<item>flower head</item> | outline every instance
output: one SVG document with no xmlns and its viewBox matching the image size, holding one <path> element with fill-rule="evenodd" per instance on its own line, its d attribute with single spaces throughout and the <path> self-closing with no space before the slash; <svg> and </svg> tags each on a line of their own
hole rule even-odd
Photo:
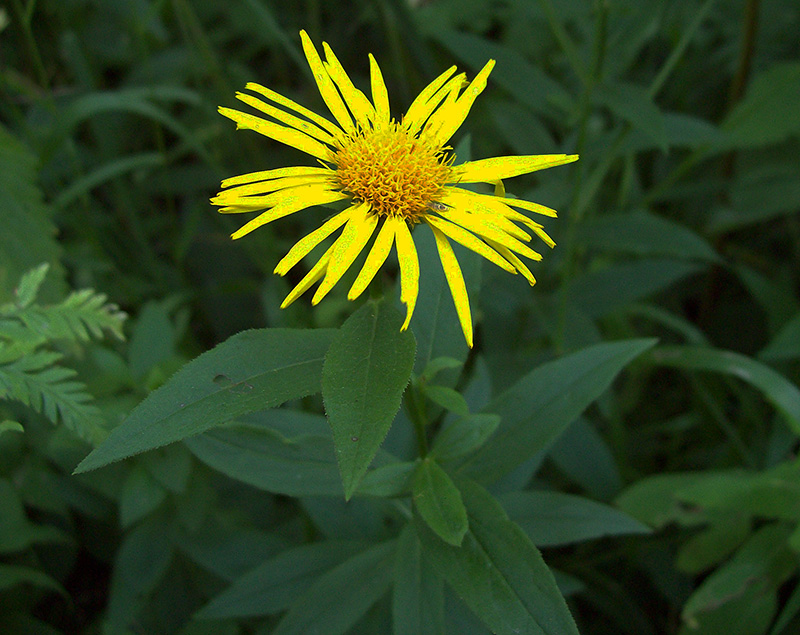
<svg viewBox="0 0 800 635">
<path fill-rule="evenodd" d="M 369 55 L 372 102 L 353 84 L 329 46 L 323 42 L 324 62 L 305 31 L 300 32 L 303 48 L 322 97 L 336 123 L 259 84 L 248 83 L 245 88 L 258 96 L 238 92 L 236 97 L 270 119 L 222 107 L 220 113 L 236 122 L 238 128 L 250 129 L 316 157 L 318 165 L 280 168 L 237 176 L 222 182 L 223 191 L 211 200 L 224 213 L 262 212 L 231 235 L 236 240 L 261 226 L 307 208 L 343 200 L 350 204 L 296 243 L 274 269 L 282 277 L 320 243 L 341 228 L 338 237 L 280 305 L 285 308 L 321 279 L 311 302 L 316 304 L 331 290 L 373 238 L 366 260 L 347 295 L 353 301 L 366 289 L 395 246 L 400 266 L 401 300 L 407 308 L 404 330 L 411 320 L 419 288 L 419 264 L 411 231 L 416 224 L 426 223 L 432 231 L 466 341 L 472 347 L 472 320 L 463 276 L 449 241 L 454 240 L 511 273 L 521 273 L 533 286 L 535 279 L 519 256 L 538 261 L 542 256 L 527 245 L 534 233 L 551 248 L 555 244 L 541 226 L 518 209 L 554 217 L 555 210 L 524 200 L 477 193 L 457 186 L 472 183 L 501 184 L 500 180 L 577 160 L 577 155 L 546 155 L 497 157 L 456 165 L 448 141 L 464 121 L 477 96 L 482 92 L 495 62 L 491 59 L 470 83 L 453 66 L 433 81 L 418 95 L 400 121 L 391 119 L 387 90 L 377 61 Z"/>
</svg>

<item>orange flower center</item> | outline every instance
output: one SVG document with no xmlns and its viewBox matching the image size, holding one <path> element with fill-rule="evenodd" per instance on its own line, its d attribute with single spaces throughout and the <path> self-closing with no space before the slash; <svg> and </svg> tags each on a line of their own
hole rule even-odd
<svg viewBox="0 0 800 635">
<path fill-rule="evenodd" d="M 352 194 L 354 200 L 369 203 L 374 213 L 384 217 L 399 216 L 413 223 L 419 222 L 426 209 L 433 203 L 450 176 L 452 157 L 448 157 L 442 148 L 433 146 L 424 139 L 410 134 L 396 122 L 392 122 L 387 126 L 377 129 L 360 131 L 357 136 L 349 138 L 336 153 L 334 159 L 338 179 L 342 189 Z"/>
</svg>

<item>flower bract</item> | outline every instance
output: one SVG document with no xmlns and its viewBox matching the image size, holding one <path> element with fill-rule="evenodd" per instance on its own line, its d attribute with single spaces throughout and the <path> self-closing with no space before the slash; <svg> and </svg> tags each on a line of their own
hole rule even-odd
<svg viewBox="0 0 800 635">
<path fill-rule="evenodd" d="M 555 243 L 526 212 L 554 217 L 557 213 L 544 205 L 499 195 L 501 180 L 578 160 L 576 155 L 561 154 L 496 157 L 457 164 L 448 142 L 464 121 L 479 94 L 483 91 L 495 62 L 491 59 L 470 82 L 452 66 L 419 93 L 399 122 L 391 117 L 386 86 L 376 60 L 370 55 L 371 100 L 353 84 L 329 45 L 323 42 L 324 60 L 304 30 L 300 32 L 303 49 L 320 93 L 334 120 L 328 119 L 257 83 L 246 84 L 247 93 L 237 93 L 237 98 L 259 112 L 259 116 L 220 106 L 219 112 L 234 121 L 239 129 L 249 129 L 315 157 L 317 165 L 285 167 L 236 176 L 222 181 L 222 191 L 211 201 L 224 213 L 259 213 L 231 235 L 235 240 L 264 225 L 313 206 L 345 201 L 346 207 L 297 242 L 275 268 L 275 273 L 284 276 L 319 244 L 338 231 L 337 237 L 280 305 L 284 308 L 321 280 L 311 300 L 316 305 L 344 275 L 361 252 L 367 250 L 366 260 L 347 294 L 350 300 L 360 297 L 395 247 L 400 269 L 400 299 L 407 307 L 403 330 L 410 324 L 418 294 L 420 271 L 412 230 L 421 223 L 430 226 L 466 341 L 471 348 L 473 340 L 472 318 L 464 279 L 450 241 L 455 241 L 509 272 L 522 274 L 532 286 L 536 280 L 520 256 L 537 262 L 542 256 L 528 246 L 534 234 L 550 248 Z M 479 194 L 460 185 L 480 183 L 496 185 L 496 194 Z"/>
</svg>

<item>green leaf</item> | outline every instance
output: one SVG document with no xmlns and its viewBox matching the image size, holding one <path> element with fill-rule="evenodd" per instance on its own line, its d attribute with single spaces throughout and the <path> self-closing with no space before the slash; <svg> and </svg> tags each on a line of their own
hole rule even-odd
<svg viewBox="0 0 800 635">
<path fill-rule="evenodd" d="M 164 385 L 149 395 L 106 440 L 78 465 L 75 472 L 85 472 L 148 450 L 184 439 L 225 423 L 243 414 L 273 407 L 291 399 L 299 398 L 319 391 L 323 358 L 335 332 L 328 329 L 304 330 L 282 329 L 245 330 L 187 364 Z"/>
<path fill-rule="evenodd" d="M 44 281 L 50 267 L 50 263 L 43 263 L 38 266 L 28 271 L 22 276 L 19 284 L 15 290 L 16 300 L 17 307 L 25 308 L 31 305 L 35 300 L 38 293 L 39 289 Z"/>
<path fill-rule="evenodd" d="M 494 435 L 464 463 L 463 469 L 475 478 L 485 481 L 493 481 L 508 473 L 527 459 L 550 446 L 567 427 L 583 410 L 606 390 L 619 373 L 630 361 L 655 344 L 655 339 L 636 339 L 598 344 L 538 367 L 489 403 L 484 410 L 499 415 L 502 420 Z"/>
<path fill-rule="evenodd" d="M 413 481 L 413 497 L 415 508 L 419 515 L 440 538 L 449 544 L 459 546 L 468 528 L 467 514 L 458 489 L 444 470 L 432 458 L 426 458 L 420 462 L 414 474 Z"/>
<path fill-rule="evenodd" d="M 751 520 L 748 516 L 739 514 L 738 510 L 732 509 L 724 513 L 714 515 L 708 527 L 693 536 L 680 547 L 674 566 L 680 571 L 692 575 L 697 575 L 714 567 L 727 558 L 747 539 L 751 531 Z"/>
<path fill-rule="evenodd" d="M 793 61 L 772 64 L 753 79 L 743 100 L 739 102 L 721 126 L 728 133 L 726 139 L 722 142 L 723 148 L 759 147 L 780 142 L 791 136 L 800 135 L 800 122 L 796 115 L 796 108 L 800 100 L 800 62 Z"/>
<path fill-rule="evenodd" d="M 23 274 L 44 262 L 49 262 L 53 268 L 40 293 L 52 300 L 64 292 L 63 269 L 59 263 L 62 249 L 56 240 L 56 228 L 51 221 L 52 211 L 43 201 L 43 195 L 37 184 L 37 157 L 6 131 L 5 127 L 0 126 L 0 190 L 3 194 L 2 211 L 0 215 L 0 305 L 12 299 L 14 290 Z"/>
<path fill-rule="evenodd" d="M 758 355 L 762 360 L 771 361 L 800 358 L 800 312 L 796 316 L 783 326 L 770 342 Z"/>
<path fill-rule="evenodd" d="M 650 359 L 656 364 L 689 370 L 711 371 L 735 376 L 761 391 L 766 399 L 783 414 L 795 434 L 800 434 L 800 389 L 781 374 L 747 356 L 734 352 L 704 347 L 682 346 L 670 346 L 656 348 L 650 355 Z"/>
<path fill-rule="evenodd" d="M 126 536 L 117 552 L 110 587 L 106 619 L 110 628 L 124 633 L 135 621 L 140 612 L 143 611 L 156 587 L 165 574 L 173 557 L 174 547 L 171 536 L 164 529 L 164 518 L 151 517 L 133 528 Z"/>
<path fill-rule="evenodd" d="M 480 413 L 458 418 L 447 424 L 440 430 L 435 439 L 430 454 L 443 461 L 456 459 L 469 453 L 480 447 L 500 425 L 500 416 Z"/>
<path fill-rule="evenodd" d="M 664 152 L 668 149 L 667 136 L 664 118 L 661 112 L 653 101 L 647 90 L 637 85 L 617 82 L 598 86 L 593 92 L 593 98 L 599 103 L 605 106 L 613 113 L 629 123 L 653 140 Z"/>
<path fill-rule="evenodd" d="M 436 404 L 447 410 L 455 413 L 463 417 L 469 416 L 469 408 L 464 398 L 460 393 L 453 389 L 442 386 L 423 384 L 422 391 L 425 396 Z"/>
<path fill-rule="evenodd" d="M 4 433 L 12 431 L 17 432 L 24 433 L 24 429 L 22 425 L 18 422 L 10 420 L 4 420 L 0 422 L 0 436 Z"/>
<path fill-rule="evenodd" d="M 704 472 L 687 472 L 681 473 L 662 474 L 637 481 L 624 491 L 615 501 L 618 507 L 635 518 L 656 529 L 661 528 L 672 522 L 677 522 L 685 526 L 689 526 L 705 523 L 706 515 L 700 510 L 688 509 L 675 498 L 675 491 L 702 480 Z"/>
<path fill-rule="evenodd" d="M 689 625 L 703 613 L 724 609 L 726 604 L 741 598 L 756 598 L 761 595 L 775 592 L 778 586 L 797 568 L 796 559 L 786 543 L 790 530 L 786 525 L 772 524 L 762 528 L 748 540 L 730 561 L 718 569 L 705 580 L 686 602 L 682 611 L 683 618 Z M 750 630 L 750 628 L 740 632 L 764 632 L 760 630 Z M 763 616 L 756 616 L 760 621 Z"/>
<path fill-rule="evenodd" d="M 152 512 L 166 499 L 167 492 L 147 471 L 143 465 L 135 465 L 128 473 L 122 488 L 120 499 L 120 520 L 122 527 L 128 527 Z"/>
<path fill-rule="evenodd" d="M 394 567 L 394 579 L 392 601 L 393 635 L 441 635 L 444 631 L 444 599 L 442 579 L 432 571 L 422 557 L 422 549 L 417 535 L 412 524 L 407 524 L 399 536 Z"/>
<path fill-rule="evenodd" d="M 639 521 L 616 509 L 582 497 L 557 492 L 535 491 L 519 491 L 503 495 L 500 500 L 509 517 L 523 529 L 537 547 L 546 547 L 557 546 L 601 538 L 608 536 L 650 533 L 650 529 Z"/>
<path fill-rule="evenodd" d="M 463 364 L 469 351 L 462 332 L 450 292 L 441 264 L 433 235 L 428 227 L 419 227 L 413 234 L 420 264 L 420 270 L 426 274 L 420 276 L 418 301 L 410 327 L 415 336 L 418 347 L 414 371 L 421 375 L 431 361 L 444 357 L 457 360 Z M 456 255 L 464 276 L 467 289 L 471 298 L 475 297 L 480 278 L 480 257 L 468 250 L 462 250 L 459 245 L 453 245 Z"/>
<path fill-rule="evenodd" d="M 581 244 L 595 248 L 605 253 L 613 252 L 644 256 L 665 256 L 679 259 L 721 262 L 721 259 L 707 241 L 688 228 L 675 222 L 645 211 L 635 211 L 628 213 L 604 215 L 589 220 L 579 226 L 578 235 Z"/>
<path fill-rule="evenodd" d="M 320 575 L 364 550 L 364 543 L 353 541 L 325 541 L 287 549 L 252 569 L 237 579 L 223 592 L 215 597 L 195 615 L 195 619 L 209 619 L 214 620 L 275 614 L 284 610 L 309 589 Z"/>
<path fill-rule="evenodd" d="M 341 481 L 330 435 L 306 435 L 288 438 L 272 428 L 256 423 L 239 423 L 233 426 L 207 432 L 202 435 L 186 440 L 186 445 L 194 455 L 209 466 L 230 477 L 270 492 L 292 496 L 327 495 L 342 495 Z"/>
<path fill-rule="evenodd" d="M 552 112 L 552 105 L 556 104 L 568 111 L 574 98 L 557 82 L 542 71 L 540 66 L 532 64 L 522 55 L 511 47 L 503 45 L 467 32 L 447 31 L 435 31 L 429 34 L 476 72 L 490 59 L 496 60 L 497 64 L 490 78 L 505 89 L 518 100 L 540 113 Z"/>
<path fill-rule="evenodd" d="M 575 278 L 569 285 L 569 292 L 573 302 L 590 317 L 601 317 L 635 302 L 651 296 L 668 288 L 683 279 L 705 270 L 705 264 L 662 258 L 645 258 L 638 260 L 613 264 L 605 268 L 591 271 Z"/>
<path fill-rule="evenodd" d="M 0 563 L 0 591 L 24 584 L 32 585 L 44 590 L 56 592 L 68 599 L 69 595 L 59 583 L 51 577 L 40 571 L 29 567 Z"/>
<path fill-rule="evenodd" d="M 326 411 L 333 433 L 333 438 L 346 499 L 352 496 L 383 441 L 401 404 L 401 397 L 408 383 L 414 363 L 415 343 L 413 335 L 408 331 L 401 331 L 403 317 L 385 301 L 369 301 L 351 316 L 342 326 L 326 355 L 322 375 L 322 393 Z"/>
<path fill-rule="evenodd" d="M 294 602 L 285 616 L 272 631 L 259 630 L 259 635 L 269 632 L 273 635 L 306 635 L 311 632 L 320 635 L 341 635 L 353 626 L 367 611 L 370 607 L 388 591 L 392 577 L 395 542 L 391 541 L 371 547 L 346 561 L 319 577 L 309 590 Z"/>
<path fill-rule="evenodd" d="M 460 547 L 453 546 L 443 541 L 430 530 L 419 514 L 415 513 L 415 525 L 422 544 L 425 558 L 429 560 L 472 611 L 495 633 L 502 635 L 578 635 L 578 631 L 550 570 L 542 559 L 540 553 L 520 528 L 509 520 L 499 503 L 485 490 L 470 480 L 462 478 L 457 481 L 469 516 L 469 529 Z"/>
</svg>

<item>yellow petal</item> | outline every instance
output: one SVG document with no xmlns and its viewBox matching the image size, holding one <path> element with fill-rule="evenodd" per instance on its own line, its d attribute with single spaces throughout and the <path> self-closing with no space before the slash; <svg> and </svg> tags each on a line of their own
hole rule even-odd
<svg viewBox="0 0 800 635">
<path fill-rule="evenodd" d="M 341 138 L 344 131 L 332 122 L 318 114 L 272 90 L 259 84 L 250 82 L 246 84 L 246 89 L 259 93 L 276 103 L 295 112 L 312 121 L 336 138 Z"/>
<path fill-rule="evenodd" d="M 392 218 L 387 218 L 384 222 L 380 230 L 361 270 L 348 293 L 348 300 L 354 300 L 358 298 L 368 286 L 387 258 L 392 246 L 395 234 L 395 227 Z"/>
<path fill-rule="evenodd" d="M 350 217 L 352 207 L 337 214 L 328 220 L 321 226 L 308 234 L 294 245 L 279 263 L 275 266 L 274 273 L 283 276 L 303 258 L 309 253 L 321 242 L 345 223 Z"/>
<path fill-rule="evenodd" d="M 283 301 L 280 306 L 282 309 L 287 307 L 292 303 L 315 283 L 324 275 L 334 247 L 333 244 L 323 255 L 320 259 L 296 286 L 292 290 Z"/>
<path fill-rule="evenodd" d="M 309 184 L 321 184 L 325 183 L 331 186 L 335 185 L 330 179 L 330 175 L 321 174 L 274 179 L 247 184 L 230 188 L 219 193 L 211 202 L 216 205 L 235 205 L 237 200 L 241 199 L 246 202 L 242 197 L 250 197 L 258 195 L 264 195 L 286 189 Z"/>
<path fill-rule="evenodd" d="M 425 220 L 426 222 L 439 230 L 450 238 L 470 249 L 505 270 L 511 273 L 516 273 L 516 269 L 503 258 L 494 250 L 468 231 L 448 221 L 436 217 L 432 215 L 426 215 Z"/>
<path fill-rule="evenodd" d="M 453 251 L 445 235 L 435 228 L 431 226 L 435 239 L 440 259 L 451 293 L 460 323 L 468 346 L 472 349 L 473 343 L 473 336 L 471 315 L 468 296 L 461 269 Z"/>
<path fill-rule="evenodd" d="M 536 279 L 524 263 L 512 252 L 504 246 L 489 239 L 486 241 L 491 245 L 510 262 L 512 263 L 516 270 L 524 276 L 531 286 L 536 285 Z"/>
<path fill-rule="evenodd" d="M 526 245 L 502 230 L 492 223 L 489 216 L 481 214 L 473 214 L 454 208 L 439 213 L 445 218 L 471 231 L 480 237 L 486 239 L 491 239 L 505 246 L 513 251 L 521 254 L 533 260 L 538 261 L 542 259 L 541 255 L 531 249 Z"/>
<path fill-rule="evenodd" d="M 377 127 L 388 124 L 390 120 L 390 109 L 388 93 L 379 65 L 371 53 L 369 54 L 370 68 L 371 91 L 375 110 Z"/>
<path fill-rule="evenodd" d="M 438 90 L 436 93 L 411 115 L 407 114 L 402 121 L 405 128 L 412 134 L 416 134 L 422 127 L 428 118 L 444 99 L 446 103 L 441 107 L 454 102 L 458 95 L 459 91 L 466 82 L 466 75 L 463 73 L 459 73 Z"/>
<path fill-rule="evenodd" d="M 453 174 L 460 183 L 494 183 L 501 179 L 510 178 L 540 170 L 570 163 L 578 160 L 578 155 L 554 154 L 548 155 L 511 156 L 496 157 L 467 162 L 461 165 L 453 167 Z"/>
<path fill-rule="evenodd" d="M 340 237 L 336 240 L 325 277 L 312 298 L 312 304 L 315 305 L 323 299 L 349 268 L 357 256 L 363 249 L 375 229 L 378 219 L 377 215 L 370 212 L 369 204 L 361 203 L 353 208 L 348 222 Z"/>
<path fill-rule="evenodd" d="M 327 181 L 317 182 L 318 183 L 299 184 L 292 187 L 286 188 L 263 195 L 241 196 L 230 198 L 226 197 L 227 192 L 222 192 L 211 200 L 212 204 L 219 205 L 232 205 L 230 206 L 253 210 L 261 208 L 264 209 L 280 204 L 287 198 L 293 198 L 300 194 L 312 194 L 318 191 L 334 191 L 334 187 Z"/>
<path fill-rule="evenodd" d="M 431 140 L 435 145 L 443 146 L 452 136 L 465 120 L 475 100 L 486 86 L 488 77 L 495 64 L 495 60 L 489 60 L 461 95 L 453 104 L 441 108 L 429 119 L 429 126 L 432 131 Z M 428 125 L 424 130 L 428 131 Z"/>
<path fill-rule="evenodd" d="M 333 82 L 325 68 L 317 51 L 304 29 L 300 33 L 303 49 L 313 75 L 321 95 L 332 114 L 342 128 L 349 133 L 355 132 L 355 126 Z"/>
<path fill-rule="evenodd" d="M 293 195 L 288 196 L 277 205 L 257 217 L 232 234 L 232 239 L 238 239 L 263 225 L 311 206 L 324 204 L 347 198 L 346 194 L 312 186 L 304 186 L 304 188 L 297 188 L 298 192 Z"/>
<path fill-rule="evenodd" d="M 220 113 L 236 122 L 239 129 L 251 129 L 263 135 L 290 146 L 323 160 L 330 160 L 332 154 L 330 149 L 318 141 L 299 131 L 235 110 L 219 106 Z"/>
<path fill-rule="evenodd" d="M 445 187 L 438 197 L 452 208 L 467 212 L 473 216 L 518 239 L 527 242 L 532 238 L 528 233 L 508 220 L 508 215 L 518 214 L 501 202 L 485 195 L 477 194 L 461 188 L 453 187 Z"/>
<path fill-rule="evenodd" d="M 331 145 L 335 144 L 335 138 L 331 135 L 317 126 L 307 121 L 301 119 L 272 106 L 257 98 L 241 92 L 237 92 L 236 97 L 241 101 L 281 122 L 310 136 L 326 144 Z"/>
<path fill-rule="evenodd" d="M 512 198 L 503 198 L 502 200 L 504 204 L 534 212 L 543 215 L 550 217 L 557 217 L 557 212 L 553 209 L 537 203 L 520 199 Z"/>
<path fill-rule="evenodd" d="M 363 130 L 370 128 L 370 123 L 374 118 L 375 112 L 372 105 L 363 93 L 355 87 L 333 51 L 327 43 L 323 41 L 323 48 L 326 58 L 325 68 L 343 96 L 345 103 Z"/>
<path fill-rule="evenodd" d="M 403 118 L 403 122 L 414 121 L 419 117 L 419 113 L 424 107 L 427 101 L 433 97 L 440 88 L 456 70 L 456 66 L 452 66 L 434 80 L 420 92 L 406 112 Z"/>
<path fill-rule="evenodd" d="M 301 166 L 293 166 L 249 173 L 229 178 L 222 181 L 221 187 L 226 188 L 237 185 L 248 183 L 292 176 L 301 176 L 320 175 L 335 176 L 335 171 L 323 167 Z"/>
<path fill-rule="evenodd" d="M 411 234 L 405 221 L 398 218 L 395 223 L 395 241 L 400 268 L 401 282 L 401 302 L 405 304 L 407 309 L 407 316 L 400 330 L 406 330 L 413 314 L 419 289 L 419 265 L 417 253 Z"/>
</svg>

